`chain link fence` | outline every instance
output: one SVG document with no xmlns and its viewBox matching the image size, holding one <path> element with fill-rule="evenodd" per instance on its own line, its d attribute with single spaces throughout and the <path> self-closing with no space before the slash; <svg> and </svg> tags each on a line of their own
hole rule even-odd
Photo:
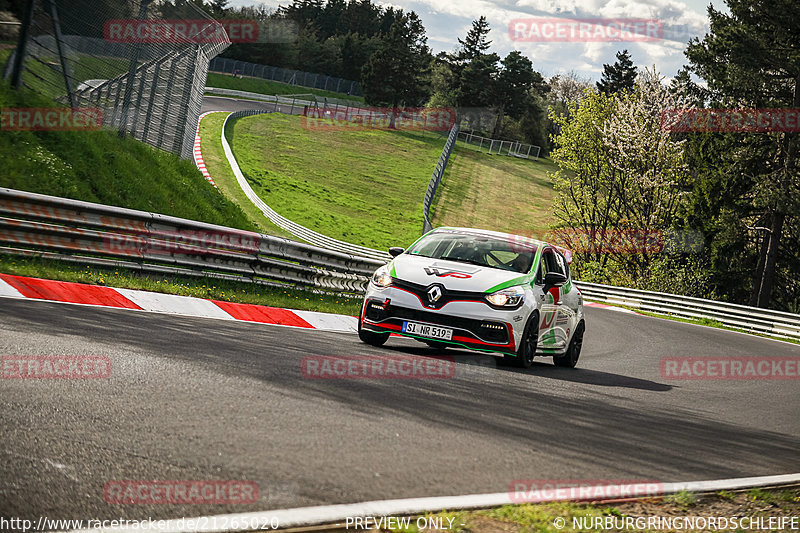
<svg viewBox="0 0 800 533">
<path fill-rule="evenodd" d="M 192 2 L 156 0 L 31 0 L 23 17 L 18 45 L 5 65 L 3 76 L 15 86 L 23 86 L 73 108 L 93 108 L 101 111 L 104 126 L 185 158 L 190 158 L 210 60 L 231 44 L 222 26 Z M 176 32 L 175 27 L 185 29 L 184 33 Z"/>
<path fill-rule="evenodd" d="M 358 82 L 325 75 L 275 67 L 247 62 L 227 58 L 217 57 L 210 62 L 209 70 L 215 72 L 264 79 L 305 87 L 342 93 L 354 96 L 362 96 L 361 86 Z"/>
<path fill-rule="evenodd" d="M 476 135 L 471 131 L 462 131 L 458 136 L 458 140 L 467 145 L 476 147 L 480 150 L 486 150 L 489 155 L 493 154 L 511 156 L 526 159 L 531 159 L 538 160 L 540 153 L 541 147 L 516 141 L 512 141 L 488 138 Z"/>
</svg>

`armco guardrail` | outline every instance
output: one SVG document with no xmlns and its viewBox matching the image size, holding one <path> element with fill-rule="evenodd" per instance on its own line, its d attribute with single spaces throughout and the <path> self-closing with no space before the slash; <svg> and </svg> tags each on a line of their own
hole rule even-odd
<svg viewBox="0 0 800 533">
<path fill-rule="evenodd" d="M 251 202 L 274 224 L 297 237 L 315 245 L 344 253 L 351 253 L 363 257 L 386 262 L 390 259 L 389 253 L 362 246 L 352 244 L 325 236 L 292 221 L 278 214 L 260 198 L 250 186 L 237 163 L 226 137 L 225 131 L 230 120 L 243 117 L 274 112 L 270 110 L 245 110 L 229 114 L 223 124 L 222 129 L 221 143 L 226 157 L 240 187 Z"/>
<path fill-rule="evenodd" d="M 796 314 L 690 297 L 628 288 L 580 282 L 575 282 L 586 299 L 611 304 L 624 305 L 638 310 L 692 319 L 705 318 L 716 320 L 726 326 L 778 337 L 800 339 L 800 315 Z"/>
<path fill-rule="evenodd" d="M 429 212 L 432 202 L 442 178 L 458 136 L 459 127 L 456 123 L 450 131 L 449 135 L 442 152 L 434 170 L 426 191 L 423 203 L 423 229 L 422 233 L 424 234 L 433 229 L 432 225 L 429 219 Z"/>
<path fill-rule="evenodd" d="M 362 293 L 371 273 L 385 262 L 330 250 L 271 236 L 157 214 L 8 189 L 0 187 L 0 253 L 35 256 L 157 273 L 212 277 L 283 287 L 299 287 L 326 292 Z"/>
</svg>

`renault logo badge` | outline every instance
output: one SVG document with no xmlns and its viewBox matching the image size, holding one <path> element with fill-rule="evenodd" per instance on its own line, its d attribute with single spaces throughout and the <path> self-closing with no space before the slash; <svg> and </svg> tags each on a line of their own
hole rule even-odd
<svg viewBox="0 0 800 533">
<path fill-rule="evenodd" d="M 427 292 L 428 298 L 431 303 L 435 303 L 441 298 L 442 294 L 442 289 L 438 286 L 432 286 Z"/>
</svg>

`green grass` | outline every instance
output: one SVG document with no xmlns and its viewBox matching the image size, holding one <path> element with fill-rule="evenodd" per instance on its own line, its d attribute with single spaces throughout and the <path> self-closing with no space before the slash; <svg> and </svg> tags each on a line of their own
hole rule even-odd
<svg viewBox="0 0 800 533">
<path fill-rule="evenodd" d="M 321 98 L 325 97 L 349 100 L 360 103 L 365 103 L 363 97 L 352 96 L 342 93 L 299 86 L 265 79 L 248 77 L 237 78 L 229 74 L 215 73 L 209 71 L 206 86 L 250 92 L 269 95 L 313 94 Z"/>
<path fill-rule="evenodd" d="M 321 295 L 302 290 L 274 288 L 250 283 L 208 278 L 199 278 L 180 276 L 168 276 L 131 272 L 120 269 L 109 269 L 85 264 L 28 257 L 0 255 L 0 272 L 8 274 L 121 288 L 136 289 L 225 301 L 351 315 L 359 314 L 361 299 L 342 296 Z"/>
<path fill-rule="evenodd" d="M 227 111 L 208 115 L 202 120 L 200 130 L 202 155 L 208 171 L 222 194 L 240 207 L 251 224 L 255 226 L 259 232 L 289 238 L 293 240 L 301 240 L 272 223 L 245 195 L 238 183 L 225 156 L 222 146 L 221 139 L 222 125 L 228 115 Z"/>
<path fill-rule="evenodd" d="M 552 161 L 542 158 L 537 161 L 497 155 L 489 155 L 459 142 L 449 164 L 450 171 L 443 182 L 437 197 L 433 222 L 434 226 L 450 226 L 473 227 L 501 231 L 535 237 L 543 237 L 553 223 L 552 206 L 554 194 L 551 180 L 547 174 L 558 169 Z"/>
<path fill-rule="evenodd" d="M 193 163 L 132 139 L 120 139 L 114 130 L 53 132 L 4 131 L 0 137 L 0 159 L 3 163 L 0 175 L 0 187 L 4 187 L 158 213 L 248 230 L 256 230 L 255 226 L 238 206 L 222 195 L 205 180 Z M 26 90 L 14 91 L 6 84 L 0 84 L 0 107 L 52 107 L 50 100 Z"/>
<path fill-rule="evenodd" d="M 379 249 L 397 245 L 406 246 L 420 236 L 422 223 L 422 201 L 432 172 L 444 146 L 445 136 L 429 132 L 393 132 L 363 129 L 345 131 L 311 130 L 303 127 L 303 118 L 277 114 L 241 118 L 229 125 L 228 138 L 238 162 L 253 189 L 267 204 L 287 218 L 321 233 L 344 241 Z M 445 174 L 433 220 L 435 225 L 456 225 L 530 234 L 540 231 L 550 223 L 552 188 L 546 174 L 554 166 L 548 161 L 534 161 L 489 155 L 458 147 Z"/>
<path fill-rule="evenodd" d="M 419 237 L 422 227 L 422 200 L 432 171 L 445 141 L 440 135 L 416 133 L 402 133 L 362 129 L 351 131 L 324 131 L 307 129 L 302 126 L 303 117 L 274 113 L 239 119 L 229 124 L 228 139 L 242 171 L 255 191 L 265 202 L 282 215 L 317 232 L 352 243 L 382 249 L 395 245 L 406 246 Z"/>
</svg>

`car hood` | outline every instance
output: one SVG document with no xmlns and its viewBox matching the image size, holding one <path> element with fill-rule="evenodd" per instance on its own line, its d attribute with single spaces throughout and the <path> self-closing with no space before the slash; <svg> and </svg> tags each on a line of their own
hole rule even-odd
<svg viewBox="0 0 800 533">
<path fill-rule="evenodd" d="M 499 290 L 498 286 L 503 285 L 510 286 L 524 283 L 530 276 L 520 273 L 465 263 L 406 254 L 402 254 L 393 260 L 390 266 L 390 272 L 394 278 L 423 286 L 428 286 L 435 283 L 441 284 L 447 289 L 457 291 L 488 292 L 492 289 Z M 507 285 L 510 282 L 518 282 Z"/>
</svg>

